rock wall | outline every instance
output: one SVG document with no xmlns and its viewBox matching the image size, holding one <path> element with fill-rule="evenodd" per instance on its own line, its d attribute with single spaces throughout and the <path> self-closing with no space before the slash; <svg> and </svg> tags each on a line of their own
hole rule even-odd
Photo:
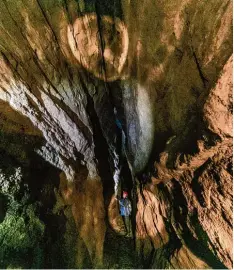
<svg viewBox="0 0 234 270">
<path fill-rule="evenodd" d="M 85 257 L 91 266 L 99 267 L 103 265 L 103 248 L 106 229 L 111 227 L 121 234 L 121 222 L 114 198 L 114 179 L 117 188 L 120 181 L 131 188 L 134 213 L 133 223 L 136 248 L 137 267 L 168 268 L 230 268 L 232 264 L 232 202 L 231 198 L 232 182 L 232 50 L 232 3 L 228 0 L 197 1 L 193 0 L 155 1 L 148 0 L 131 2 L 123 0 L 111 3 L 105 0 L 91 1 L 76 0 L 47 1 L 43 0 L 23 1 L 4 0 L 0 2 L 0 113 L 1 135 L 0 148 L 20 161 L 28 161 L 24 153 L 35 152 L 60 171 L 60 187 L 55 188 L 57 201 L 54 211 L 62 214 L 69 224 L 75 223 L 65 230 L 68 236 L 74 224 L 76 229 L 73 267 L 85 267 Z M 124 159 L 130 170 L 131 178 L 119 174 Z M 11 136 L 16 142 L 8 146 L 5 139 Z M 17 141 L 18 134 L 24 138 L 22 143 Z M 120 136 L 125 139 L 121 149 Z M 142 177 L 144 172 L 149 178 Z M 15 145 L 20 146 L 16 152 Z"/>
</svg>

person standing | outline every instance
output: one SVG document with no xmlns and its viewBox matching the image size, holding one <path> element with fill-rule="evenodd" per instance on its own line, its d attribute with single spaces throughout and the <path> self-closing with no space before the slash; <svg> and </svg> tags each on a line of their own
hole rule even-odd
<svg viewBox="0 0 234 270">
<path fill-rule="evenodd" d="M 119 200 L 120 210 L 120 212 L 121 216 L 122 216 L 126 231 L 126 236 L 131 236 L 131 215 L 132 209 L 131 202 L 128 197 L 128 193 L 127 191 L 123 191 L 123 198 Z"/>
</svg>

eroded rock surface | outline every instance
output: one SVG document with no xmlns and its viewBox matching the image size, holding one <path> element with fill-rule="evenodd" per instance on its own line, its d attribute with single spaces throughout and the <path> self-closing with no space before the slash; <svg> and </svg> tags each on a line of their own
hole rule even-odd
<svg viewBox="0 0 234 270">
<path fill-rule="evenodd" d="M 7 264 L 6 257 L 1 257 L 0 266 L 8 267 L 58 267 L 79 268 L 86 267 L 187 268 L 232 268 L 232 58 L 232 3 L 228 0 L 197 1 L 193 0 L 157 1 L 114 1 L 114 4 L 104 0 L 92 1 L 48 1 L 44 0 L 22 1 L 5 0 L 0 2 L 0 145 L 1 160 L 8 156 L 15 160 L 8 167 L 24 167 L 31 180 L 34 176 L 33 170 L 46 172 L 51 165 L 53 181 L 46 187 L 46 176 L 40 187 L 42 198 L 35 191 L 29 190 L 41 204 L 47 205 L 46 194 L 54 198 L 49 203 L 49 213 L 38 215 L 33 205 L 31 215 L 36 221 L 44 238 L 53 239 L 32 253 L 37 260 L 26 266 L 21 260 Z M 123 187 L 128 189 L 133 205 L 133 240 L 123 238 L 124 228 L 115 196 Z M 113 254 L 118 254 L 112 240 L 128 245 L 124 259 L 128 253 L 131 262 L 116 261 L 125 249 L 120 247 L 120 254 L 111 256 L 106 246 L 114 247 Z M 54 258 L 60 244 L 65 254 L 72 254 L 67 262 L 60 260 L 61 265 L 56 264 Z M 52 220 L 62 224 L 59 230 L 63 237 L 53 236 Z M 54 238 L 59 239 L 48 256 L 42 255 Z M 2 181 L 7 184 L 11 176 L 3 172 Z M 0 219 L 5 223 L 5 207 L 0 213 Z M 0 203 L 5 204 L 5 196 L 1 190 Z M 38 161 L 36 156 L 41 157 L 44 161 Z M 104 239 L 110 239 L 109 245 Z"/>
</svg>

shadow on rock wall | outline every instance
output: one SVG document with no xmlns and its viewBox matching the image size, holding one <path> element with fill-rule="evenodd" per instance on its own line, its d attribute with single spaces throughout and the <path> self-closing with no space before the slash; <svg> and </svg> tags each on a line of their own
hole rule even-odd
<svg viewBox="0 0 234 270">
<path fill-rule="evenodd" d="M 107 1 L 11 1 L 0 2 L 1 27 L 0 32 L 0 99 L 31 120 L 38 133 L 45 141 L 37 151 L 44 159 L 62 171 L 60 187 L 57 192 L 58 207 L 70 221 L 74 218 L 78 240 L 74 254 L 75 265 L 81 267 L 85 256 L 89 255 L 87 266 L 101 266 L 103 262 L 103 247 L 105 235 L 105 210 L 108 206 L 114 191 L 111 177 L 120 167 L 120 157 L 122 153 L 118 144 L 118 129 L 115 122 L 120 123 L 125 139 L 125 155 L 132 173 L 134 185 L 138 183 L 135 179 L 136 173 L 140 180 L 143 170 L 155 174 L 144 189 L 138 191 L 136 223 L 136 245 L 142 260 L 146 266 L 181 267 L 230 266 L 232 260 L 229 246 L 230 222 L 226 216 L 228 211 L 217 210 L 218 201 L 224 204 L 222 187 L 217 188 L 220 197 L 217 201 L 208 199 L 209 185 L 203 186 L 195 172 L 210 159 L 215 165 L 214 157 L 219 150 L 226 147 L 227 139 L 232 135 L 229 131 L 231 118 L 226 109 L 230 107 L 230 94 L 220 95 L 222 88 L 216 87 L 224 81 L 219 76 L 232 53 L 232 21 L 231 2 L 227 0 L 197 1 L 114 1 L 112 5 Z M 213 229 L 218 223 L 215 217 L 221 213 L 223 219 L 218 226 L 226 228 L 225 243 L 221 239 L 222 233 Z M 154 188 L 158 185 L 166 185 L 161 202 Z M 213 117 L 215 99 L 221 108 L 223 117 L 216 112 Z M 228 129 L 224 130 L 222 125 L 216 125 L 214 119 L 223 122 L 228 119 Z M 190 244 L 195 240 L 201 244 L 202 254 Z M 211 172 L 212 181 L 221 186 L 221 180 Z M 196 209 L 190 213 L 191 201 L 186 194 L 190 194 Z M 203 218 L 211 219 L 212 228 L 208 229 L 208 222 L 203 223 Z M 218 175 L 224 173 L 226 180 L 228 173 L 220 171 Z M 71 221 L 69 233 L 74 229 Z M 195 195 L 201 189 L 203 194 Z M 183 205 L 176 205 L 177 199 Z M 208 211 L 213 217 L 207 217 Z M 214 240 L 217 233 L 219 240 Z M 178 197 L 184 198 L 182 203 Z"/>
</svg>

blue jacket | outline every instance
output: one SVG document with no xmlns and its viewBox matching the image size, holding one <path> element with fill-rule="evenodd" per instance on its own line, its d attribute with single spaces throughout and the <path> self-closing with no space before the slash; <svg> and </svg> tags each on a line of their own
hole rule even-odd
<svg viewBox="0 0 234 270">
<path fill-rule="evenodd" d="M 132 211 L 131 204 L 131 203 L 129 199 L 127 198 L 122 198 L 124 199 L 120 199 L 119 202 L 120 208 L 120 212 L 121 216 L 130 216 L 131 214 L 131 209 Z"/>
</svg>

